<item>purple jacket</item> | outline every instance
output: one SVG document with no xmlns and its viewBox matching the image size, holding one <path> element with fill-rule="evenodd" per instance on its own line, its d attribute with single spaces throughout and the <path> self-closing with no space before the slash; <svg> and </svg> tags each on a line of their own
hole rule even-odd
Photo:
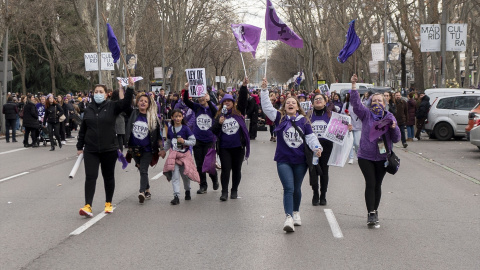
<svg viewBox="0 0 480 270">
<path fill-rule="evenodd" d="M 364 159 L 375 161 L 387 160 L 387 154 L 380 154 L 379 151 L 377 141 L 370 142 L 369 138 L 370 130 L 373 126 L 374 120 L 370 111 L 370 110 L 361 103 L 359 93 L 355 90 L 350 90 L 350 102 L 353 106 L 354 113 L 357 115 L 362 122 L 362 131 L 358 153 L 358 157 Z M 393 150 L 393 143 L 400 141 L 400 130 L 397 124 L 394 130 L 390 128 L 385 134 L 387 142 L 388 149 Z M 384 118 L 392 119 L 396 123 L 394 115 L 387 111 L 385 112 Z"/>
</svg>

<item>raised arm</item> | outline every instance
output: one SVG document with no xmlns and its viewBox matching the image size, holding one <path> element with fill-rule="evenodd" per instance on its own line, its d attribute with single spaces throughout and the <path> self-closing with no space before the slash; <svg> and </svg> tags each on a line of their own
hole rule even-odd
<svg viewBox="0 0 480 270">
<path fill-rule="evenodd" d="M 188 92 L 189 87 L 189 83 L 186 83 L 183 91 L 184 92 L 183 97 L 183 101 L 187 107 L 188 107 L 193 110 L 194 110 L 194 104 L 189 98 L 189 90 Z"/>
<path fill-rule="evenodd" d="M 357 75 L 354 74 L 351 79 L 352 83 L 352 89 L 350 92 L 350 104 L 352 105 L 354 113 L 359 117 L 359 119 L 363 121 L 369 112 L 369 110 L 361 103 L 359 94 L 357 90 L 356 89 L 356 85 L 357 79 L 358 81 Z"/>
<path fill-rule="evenodd" d="M 267 87 L 267 83 L 266 78 L 264 78 L 262 83 L 261 98 L 261 103 L 262 109 L 266 116 L 273 122 L 275 122 L 278 112 L 273 106 L 273 105 L 270 101 L 268 92 Z"/>
</svg>

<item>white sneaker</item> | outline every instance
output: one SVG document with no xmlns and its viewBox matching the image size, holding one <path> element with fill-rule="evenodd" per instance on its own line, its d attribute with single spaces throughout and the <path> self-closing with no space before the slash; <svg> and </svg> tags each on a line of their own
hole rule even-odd
<svg viewBox="0 0 480 270">
<path fill-rule="evenodd" d="M 62 145 L 66 145 L 66 141 L 61 141 Z"/>
<path fill-rule="evenodd" d="M 294 226 L 301 226 L 301 218 L 299 212 L 295 212 L 294 210 L 293 215 L 293 220 Z"/>
<path fill-rule="evenodd" d="M 348 164 L 353 164 L 354 162 L 354 160 L 353 159 L 349 159 Z"/>
<path fill-rule="evenodd" d="M 294 224 L 292 216 L 288 215 L 287 215 L 283 230 L 287 232 L 293 232 L 295 231 L 294 226 Z"/>
</svg>

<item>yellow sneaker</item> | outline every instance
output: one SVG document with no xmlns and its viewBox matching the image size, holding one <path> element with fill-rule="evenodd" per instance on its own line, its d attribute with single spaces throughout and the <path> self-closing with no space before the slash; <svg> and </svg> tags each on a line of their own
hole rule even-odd
<svg viewBox="0 0 480 270">
<path fill-rule="evenodd" d="M 106 202 L 105 205 L 105 213 L 112 213 L 113 211 L 113 207 L 111 203 L 110 202 Z"/>
<path fill-rule="evenodd" d="M 93 216 L 91 206 L 88 204 L 87 203 L 84 207 L 79 210 L 79 214 L 82 216 L 91 217 Z"/>
</svg>

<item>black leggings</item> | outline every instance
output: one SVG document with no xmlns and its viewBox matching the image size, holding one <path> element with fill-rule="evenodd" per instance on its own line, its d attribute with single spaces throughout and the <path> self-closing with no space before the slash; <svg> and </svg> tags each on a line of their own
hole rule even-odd
<svg viewBox="0 0 480 270">
<path fill-rule="evenodd" d="M 202 187 L 207 188 L 208 186 L 206 179 L 206 173 L 202 173 L 202 169 L 205 157 L 208 151 L 212 146 L 214 142 L 205 142 L 197 140 L 195 146 L 193 146 L 193 152 L 196 165 L 200 178 L 200 187 Z M 209 175 L 213 182 L 217 182 L 218 181 L 218 177 L 215 173 L 215 175 L 209 174 Z"/>
<path fill-rule="evenodd" d="M 85 198 L 86 204 L 90 204 L 92 207 L 93 198 L 95 193 L 96 183 L 98 177 L 99 167 L 101 165 L 102 177 L 103 175 L 106 197 L 106 202 L 112 202 L 115 186 L 115 179 L 114 174 L 117 157 L 117 151 L 111 151 L 109 152 L 100 153 L 92 152 L 84 152 L 85 173 L 86 177 L 85 184 Z"/>
<path fill-rule="evenodd" d="M 57 140 L 59 144 L 61 144 L 59 131 L 60 129 L 60 123 L 48 123 L 48 127 L 49 137 L 51 145 L 52 146 L 56 145 L 55 144 L 54 139 L 54 135 Z"/>
<path fill-rule="evenodd" d="M 363 174 L 365 179 L 366 184 L 365 193 L 365 199 L 366 205 L 368 212 L 370 212 L 378 209 L 381 197 L 381 187 L 383 179 L 386 173 L 386 169 L 384 165 L 385 161 L 372 161 L 360 158 L 359 157 L 358 163 Z"/>
<path fill-rule="evenodd" d="M 24 145 L 28 145 L 28 139 L 29 135 L 31 136 L 32 140 L 32 144 L 35 144 L 37 141 L 37 135 L 38 129 L 36 128 L 29 127 L 25 127 L 24 141 Z"/>
<path fill-rule="evenodd" d="M 322 175 L 320 175 L 320 191 L 321 199 L 325 199 L 326 194 L 328 186 L 329 178 L 329 167 L 327 164 L 331 154 L 333 147 L 333 142 L 327 140 L 323 140 L 320 142 L 323 148 L 323 150 L 320 158 L 319 159 L 319 164 L 322 170 Z M 318 190 L 319 188 L 318 183 L 318 179 L 316 176 L 315 179 L 311 179 L 311 183 L 313 191 L 314 190 Z"/>
<path fill-rule="evenodd" d="M 231 191 L 237 191 L 239 184 L 241 180 L 241 169 L 245 154 L 245 149 L 242 147 L 237 147 L 235 148 L 220 148 L 219 153 L 221 164 L 221 177 L 222 193 L 228 193 L 228 188 L 230 176 L 230 172 L 232 172 L 232 186 Z"/>
<path fill-rule="evenodd" d="M 273 125 L 269 125 L 269 129 L 271 137 L 276 137 L 276 133 L 274 131 L 276 127 L 275 124 L 271 124 Z"/>
</svg>

